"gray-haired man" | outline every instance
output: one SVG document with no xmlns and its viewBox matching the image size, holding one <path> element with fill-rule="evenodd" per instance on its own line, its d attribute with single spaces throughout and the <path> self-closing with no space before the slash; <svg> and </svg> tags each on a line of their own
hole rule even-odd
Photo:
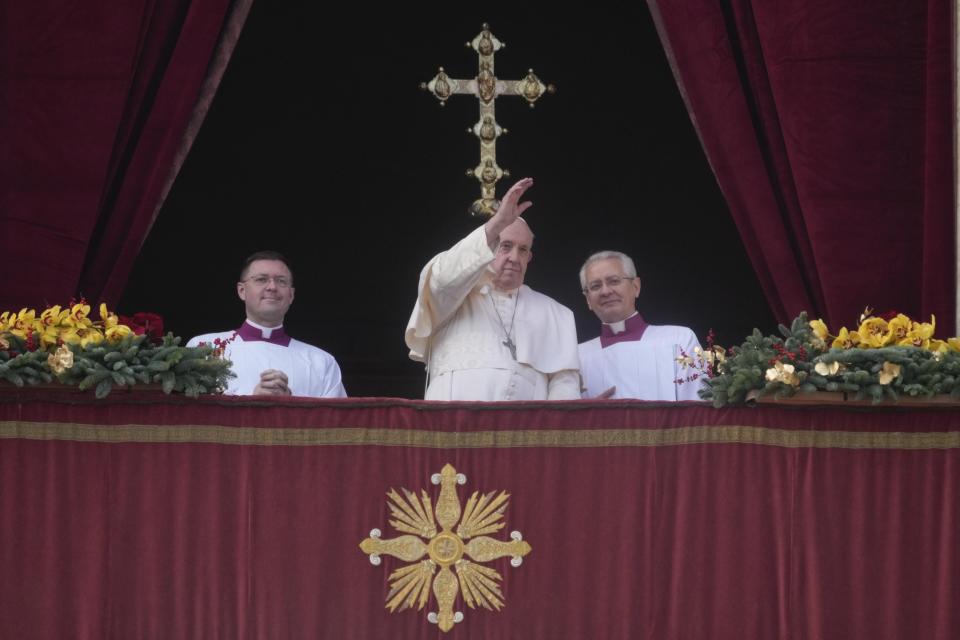
<svg viewBox="0 0 960 640">
<path fill-rule="evenodd" d="M 642 288 L 633 261 L 628 255 L 615 251 L 604 251 L 589 256 L 580 271 L 580 283 L 588 305 L 602 323 L 600 336 L 579 345 L 579 356 L 586 397 L 635 398 L 645 400 L 699 400 L 697 392 L 701 385 L 699 380 L 685 381 L 691 373 L 676 360 L 684 354 L 692 356 L 699 343 L 694 333 L 686 327 L 648 325 L 636 309 L 636 300 Z"/>
</svg>

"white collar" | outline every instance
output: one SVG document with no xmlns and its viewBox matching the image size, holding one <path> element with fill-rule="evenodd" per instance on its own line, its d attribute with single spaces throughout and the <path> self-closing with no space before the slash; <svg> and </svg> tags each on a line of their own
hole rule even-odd
<svg viewBox="0 0 960 640">
<path fill-rule="evenodd" d="M 621 321 L 610 323 L 603 323 L 610 327 L 611 332 L 615 335 L 624 332 L 626 329 L 626 321 L 639 313 L 635 310 L 629 317 Z"/>
<path fill-rule="evenodd" d="M 515 289 L 507 291 L 501 290 L 490 284 L 484 284 L 479 290 L 480 295 L 487 295 L 492 294 L 501 297 L 514 299 L 518 293 L 520 289 L 519 287 Z"/>
<path fill-rule="evenodd" d="M 260 330 L 264 339 L 268 339 L 271 337 L 273 330 L 280 329 L 284 326 L 281 324 L 274 327 L 267 327 L 257 324 L 247 317 L 246 323 Z"/>
</svg>

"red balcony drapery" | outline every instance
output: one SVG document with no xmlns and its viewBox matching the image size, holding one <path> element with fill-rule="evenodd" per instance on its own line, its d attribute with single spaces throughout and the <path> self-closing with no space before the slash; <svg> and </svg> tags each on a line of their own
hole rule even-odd
<svg viewBox="0 0 960 640">
<path fill-rule="evenodd" d="M 960 570 L 957 505 L 960 488 L 960 409 L 762 407 L 718 410 L 705 406 L 631 402 L 509 403 L 497 405 L 368 400 L 266 402 L 239 398 L 186 398 L 117 393 L 101 403 L 78 393 L 27 391 L 0 398 L 0 636 L 38 638 L 289 638 L 293 637 L 606 638 L 954 638 L 960 633 L 960 614 L 955 606 Z M 468 479 L 458 490 L 461 503 L 474 491 L 511 493 L 500 539 L 519 529 L 533 549 L 518 569 L 502 559 L 489 564 L 503 575 L 504 608 L 499 613 L 455 604 L 466 618 L 445 636 L 425 619 L 435 600 L 422 611 L 386 612 L 388 574 L 405 563 L 389 557 L 374 567 L 357 546 L 374 527 L 395 538 L 385 494 L 391 488 L 438 494 L 429 477 L 449 462 Z"/>
</svg>

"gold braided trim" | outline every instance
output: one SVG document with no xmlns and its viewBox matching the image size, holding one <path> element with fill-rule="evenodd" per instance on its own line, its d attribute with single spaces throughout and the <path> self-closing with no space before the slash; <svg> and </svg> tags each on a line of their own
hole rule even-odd
<svg viewBox="0 0 960 640">
<path fill-rule="evenodd" d="M 793 448 L 894 449 L 916 450 L 960 448 L 960 431 L 907 433 L 901 432 L 805 431 L 749 426 L 694 426 L 660 429 L 610 429 L 520 430 L 456 432 L 356 427 L 352 428 L 267 428 L 188 425 L 182 426 L 124 425 L 106 427 L 97 425 L 48 422 L 24 422 L 0 421 L 0 439 L 50 440 L 110 443 L 207 443 L 237 445 L 283 446 L 337 446 L 370 445 L 447 449 L 472 448 L 569 447 L 649 447 L 694 444 L 754 444 Z"/>
</svg>

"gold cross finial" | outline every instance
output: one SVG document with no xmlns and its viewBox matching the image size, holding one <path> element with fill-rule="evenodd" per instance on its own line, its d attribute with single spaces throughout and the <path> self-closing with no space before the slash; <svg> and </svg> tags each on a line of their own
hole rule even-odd
<svg viewBox="0 0 960 640">
<path fill-rule="evenodd" d="M 441 107 L 453 95 L 475 95 L 479 101 L 480 114 L 478 122 L 466 131 L 476 136 L 480 144 L 480 160 L 477 166 L 466 171 L 467 176 L 474 176 L 481 184 L 481 197 L 472 203 L 469 209 L 472 215 L 493 215 L 499 205 L 495 194 L 496 184 L 502 177 L 510 175 L 508 171 L 501 168 L 496 161 L 496 139 L 509 131 L 497 123 L 495 116 L 495 100 L 502 95 L 523 97 L 532 108 L 538 99 L 545 93 L 555 93 L 554 85 L 546 85 L 537 77 L 531 68 L 522 80 L 503 80 L 496 78 L 494 70 L 494 54 L 507 45 L 491 33 L 489 25 L 484 22 L 482 30 L 467 46 L 478 53 L 478 75 L 472 79 L 455 79 L 448 76 L 441 66 L 437 75 L 427 83 L 421 83 L 421 88 L 429 91 L 440 101 Z"/>
</svg>

